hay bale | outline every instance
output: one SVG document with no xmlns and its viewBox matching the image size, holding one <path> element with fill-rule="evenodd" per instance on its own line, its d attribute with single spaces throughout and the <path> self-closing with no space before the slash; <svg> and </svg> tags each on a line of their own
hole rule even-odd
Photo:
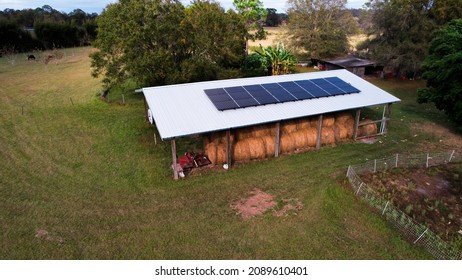
<svg viewBox="0 0 462 280">
<path fill-rule="evenodd" d="M 206 145 L 210 143 L 210 134 L 208 133 L 206 134 L 202 134 L 203 144 L 204 149 L 205 151 L 205 147 L 208 146 Z"/>
<path fill-rule="evenodd" d="M 275 135 L 275 126 L 270 124 L 266 124 L 264 125 L 258 125 L 253 127 L 253 137 L 262 137 L 270 135 Z"/>
<path fill-rule="evenodd" d="M 298 130 L 301 130 L 311 127 L 311 123 L 309 118 L 303 118 L 299 120 L 297 126 Z"/>
<path fill-rule="evenodd" d="M 353 121 L 354 123 L 354 118 L 352 114 L 349 112 L 342 112 L 337 114 L 336 114 L 335 118 L 335 122 L 338 124 L 344 124 L 348 122 L 349 121 Z"/>
<path fill-rule="evenodd" d="M 263 136 L 262 139 L 265 145 L 266 156 L 269 157 L 270 157 L 274 156 L 275 152 L 275 137 L 273 136 Z"/>
<path fill-rule="evenodd" d="M 297 149 L 302 149 L 308 147 L 307 142 L 306 130 L 299 130 L 299 131 L 292 133 L 292 135 L 294 143 L 294 148 Z"/>
<path fill-rule="evenodd" d="M 226 132 L 224 131 L 216 131 L 218 132 L 214 132 L 210 133 L 209 140 L 210 138 L 210 142 L 214 142 L 216 144 L 226 143 Z"/>
<path fill-rule="evenodd" d="M 307 139 L 307 146 L 310 147 L 314 147 L 316 146 L 317 136 L 317 128 L 312 127 L 305 130 L 305 134 Z"/>
<path fill-rule="evenodd" d="M 324 115 L 323 118 L 322 123 L 323 127 L 332 127 L 334 125 L 335 121 L 335 117 L 331 116 Z"/>
<path fill-rule="evenodd" d="M 226 155 L 226 144 L 220 144 L 216 146 L 217 148 L 217 159 L 216 161 L 218 165 L 222 165 L 222 164 L 227 162 Z"/>
<path fill-rule="evenodd" d="M 236 134 L 235 132 L 236 140 L 237 141 L 239 141 L 254 137 L 254 131 L 253 127 L 242 127 L 244 128 L 240 128 L 236 129 Z"/>
<path fill-rule="evenodd" d="M 233 157 L 235 161 L 249 161 L 250 159 L 250 150 L 247 142 L 245 141 L 239 141 L 235 143 L 233 151 Z"/>
<path fill-rule="evenodd" d="M 283 123 L 282 122 L 281 128 L 282 134 L 289 134 L 294 132 L 297 131 L 297 121 L 295 120 L 289 120 L 291 121 L 287 121 Z"/>
<path fill-rule="evenodd" d="M 329 127 L 324 127 L 322 128 L 321 139 L 321 144 L 331 144 L 335 143 L 335 137 L 334 128 L 331 126 L 327 126 Z"/>
<path fill-rule="evenodd" d="M 345 128 L 347 129 L 347 137 L 348 139 L 352 139 L 354 135 L 354 129 L 355 123 L 354 119 L 351 119 L 347 120 L 345 124 Z"/>
<path fill-rule="evenodd" d="M 337 123 L 334 125 L 334 129 L 335 141 L 338 142 L 348 139 L 348 131 L 345 125 L 343 124 L 339 124 Z"/>
<path fill-rule="evenodd" d="M 365 120 L 360 121 L 360 125 L 363 124 L 365 124 L 359 127 L 358 136 L 369 136 L 377 134 L 378 131 L 376 123 L 369 123 L 372 121 L 368 119 L 363 119 Z M 369 124 L 366 124 L 367 122 Z"/>
<path fill-rule="evenodd" d="M 204 152 L 207 156 L 211 162 L 212 165 L 217 165 L 217 146 L 214 142 L 210 142 L 204 146 Z"/>
<path fill-rule="evenodd" d="M 318 117 L 316 116 L 317 117 L 312 117 L 309 119 L 310 123 L 310 126 L 314 128 L 317 128 L 318 124 Z"/>
<path fill-rule="evenodd" d="M 246 141 L 250 151 L 250 159 L 264 159 L 266 155 L 265 144 L 264 140 L 260 137 L 254 137 L 256 138 L 251 138 L 244 140 Z"/>
<path fill-rule="evenodd" d="M 293 138 L 292 134 L 283 134 L 280 139 L 280 149 L 281 153 L 292 153 L 295 149 L 294 141 Z"/>
</svg>

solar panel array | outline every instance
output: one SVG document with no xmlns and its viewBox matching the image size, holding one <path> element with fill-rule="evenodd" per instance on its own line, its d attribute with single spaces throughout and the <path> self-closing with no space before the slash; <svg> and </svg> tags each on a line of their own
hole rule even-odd
<svg viewBox="0 0 462 280">
<path fill-rule="evenodd" d="M 359 93 L 359 90 L 337 77 L 328 77 L 324 78 L 314 79 L 262 84 L 229 87 L 223 88 L 205 89 L 204 92 L 219 111 L 271 104 L 310 99 L 328 97 L 347 94 Z"/>
</svg>

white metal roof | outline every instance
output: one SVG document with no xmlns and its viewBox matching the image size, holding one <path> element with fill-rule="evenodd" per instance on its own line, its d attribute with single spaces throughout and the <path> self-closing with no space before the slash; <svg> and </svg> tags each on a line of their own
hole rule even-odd
<svg viewBox="0 0 462 280">
<path fill-rule="evenodd" d="M 190 135 L 253 125 L 322 114 L 396 102 L 401 100 L 361 78 L 346 70 L 334 70 L 317 72 L 276 76 L 271 76 L 213 81 L 144 88 L 142 89 L 160 135 L 162 139 L 168 139 Z M 222 111 L 218 110 L 203 91 L 205 89 L 279 82 L 306 79 L 333 77 L 338 77 L 361 91 L 358 93 L 298 101 L 243 108 Z"/>
</svg>

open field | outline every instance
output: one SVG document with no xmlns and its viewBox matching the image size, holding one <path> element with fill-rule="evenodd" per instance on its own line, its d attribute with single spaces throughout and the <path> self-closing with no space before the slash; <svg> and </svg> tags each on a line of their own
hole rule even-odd
<svg viewBox="0 0 462 280">
<path fill-rule="evenodd" d="M 415 89 L 424 83 L 416 81 L 370 80 L 404 100 L 393 106 L 390 133 L 375 144 L 352 143 L 323 148 L 317 151 L 240 165 L 228 171 L 212 170 L 175 182 L 170 178 L 170 142 L 153 141 L 154 129 L 144 122 L 143 107 L 140 94 L 126 93 L 128 102 L 124 105 L 104 103 L 95 96 L 100 90 L 100 81 L 90 77 L 89 48 L 66 50 L 66 56 L 58 63 L 29 62 L 20 58 L 13 67 L 0 58 L 0 228 L 1 232 L 0 259 L 424 259 L 431 258 L 427 253 L 405 241 L 379 217 L 369 212 L 367 205 L 357 199 L 346 184 L 345 173 L 348 165 L 397 153 L 461 147 L 461 137 L 451 132 L 451 127 L 442 114 L 429 105 L 420 105 L 415 103 Z M 280 201 L 293 198 L 304 205 L 296 214 L 277 218 L 270 213 L 244 221 L 230 208 L 231 204 L 257 187 Z M 194 145 L 190 139 L 184 139 L 178 143 L 180 148 Z M 373 107 L 367 114 L 377 113 Z"/>
<path fill-rule="evenodd" d="M 287 40 L 287 27 L 283 26 L 277 27 L 266 27 L 264 28 L 267 33 L 267 38 L 263 40 L 249 41 L 249 47 L 252 49 L 260 47 L 260 45 L 264 47 L 273 46 L 277 45 L 279 43 L 285 43 Z M 348 40 L 350 46 L 350 50 L 356 51 L 357 45 L 361 43 L 367 39 L 367 35 L 363 34 L 357 34 L 349 37 Z"/>
</svg>

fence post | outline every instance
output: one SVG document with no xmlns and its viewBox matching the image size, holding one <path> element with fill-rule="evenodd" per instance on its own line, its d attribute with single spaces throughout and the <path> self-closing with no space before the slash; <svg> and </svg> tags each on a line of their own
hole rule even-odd
<svg viewBox="0 0 462 280">
<path fill-rule="evenodd" d="M 375 158 L 374 163 L 374 169 L 373 173 L 376 173 L 377 161 Z"/>
<path fill-rule="evenodd" d="M 431 159 L 429 155 L 430 154 L 427 154 L 426 163 L 426 168 L 430 167 L 429 166 L 429 159 Z"/>
<path fill-rule="evenodd" d="M 453 150 L 450 156 L 449 161 L 450 163 L 453 157 L 454 157 L 455 151 L 456 150 Z"/>
<path fill-rule="evenodd" d="M 399 167 L 398 166 L 399 154 L 396 154 L 395 168 Z"/>
<path fill-rule="evenodd" d="M 382 214 L 383 216 L 385 212 L 389 203 L 389 202 L 388 200 L 382 212 Z"/>
<path fill-rule="evenodd" d="M 362 181 L 356 193 L 356 195 L 358 195 L 360 190 L 362 187 L 364 183 Z"/>
<path fill-rule="evenodd" d="M 428 230 L 428 228 L 412 243 L 415 244 L 416 244 Z"/>
</svg>

